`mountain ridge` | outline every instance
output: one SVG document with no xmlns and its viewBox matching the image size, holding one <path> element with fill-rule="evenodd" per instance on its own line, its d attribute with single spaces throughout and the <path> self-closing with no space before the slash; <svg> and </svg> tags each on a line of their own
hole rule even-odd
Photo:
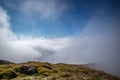
<svg viewBox="0 0 120 80">
<path fill-rule="evenodd" d="M 0 60 L 0 64 L 13 64 L 15 63 L 7 60 Z"/>
<path fill-rule="evenodd" d="M 11 80 L 120 80 L 120 78 L 117 77 L 110 74 L 105 73 L 105 72 L 94 69 L 89 67 L 85 65 L 79 64 L 80 65 L 74 64 L 70 64 L 60 63 L 54 64 L 46 62 L 40 62 L 31 61 L 27 62 L 21 63 L 1 64 L 0 67 L 0 80 L 6 79 Z"/>
</svg>

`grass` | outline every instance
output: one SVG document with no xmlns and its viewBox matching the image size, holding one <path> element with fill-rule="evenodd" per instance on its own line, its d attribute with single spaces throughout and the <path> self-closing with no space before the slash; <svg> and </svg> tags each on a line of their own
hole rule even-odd
<svg viewBox="0 0 120 80">
<path fill-rule="evenodd" d="M 30 80 L 32 78 L 33 78 L 32 80 L 120 80 L 120 78 L 118 78 L 109 74 L 106 73 L 102 71 L 100 71 L 93 69 L 87 67 L 82 65 L 73 65 L 58 63 L 60 64 L 52 64 L 45 62 L 35 62 L 31 61 L 26 63 L 12 64 L 6 64 L 0 65 L 0 80 Z M 29 75 L 22 73 L 21 74 L 20 67 L 23 65 L 33 66 L 36 67 L 38 73 L 36 74 Z"/>
</svg>

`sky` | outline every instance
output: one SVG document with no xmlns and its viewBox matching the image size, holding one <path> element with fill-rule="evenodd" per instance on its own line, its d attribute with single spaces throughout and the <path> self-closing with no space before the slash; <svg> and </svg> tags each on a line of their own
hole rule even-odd
<svg viewBox="0 0 120 80">
<path fill-rule="evenodd" d="M 18 0 L 0 0 L 0 59 L 8 60 L 11 61 L 15 62 L 36 61 L 46 61 L 52 63 L 58 63 L 81 64 L 86 64 L 93 63 L 98 64 L 97 68 L 109 73 L 120 77 L 120 73 L 119 69 L 120 65 L 119 61 L 120 55 L 120 1 L 118 0 Z"/>
</svg>

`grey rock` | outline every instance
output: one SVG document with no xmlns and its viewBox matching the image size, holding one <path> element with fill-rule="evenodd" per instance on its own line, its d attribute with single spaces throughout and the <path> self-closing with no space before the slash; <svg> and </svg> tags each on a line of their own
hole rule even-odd
<svg viewBox="0 0 120 80">
<path fill-rule="evenodd" d="M 20 72 L 28 75 L 37 74 L 38 72 L 37 73 L 37 68 L 34 66 L 24 65 L 20 67 Z"/>
</svg>

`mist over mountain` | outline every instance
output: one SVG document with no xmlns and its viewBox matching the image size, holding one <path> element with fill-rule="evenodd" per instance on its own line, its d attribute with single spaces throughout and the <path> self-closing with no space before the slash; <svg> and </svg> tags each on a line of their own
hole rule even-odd
<svg viewBox="0 0 120 80">
<path fill-rule="evenodd" d="M 80 1 L 74 0 L 69 0 L 71 1 L 65 0 L 66 1 L 60 0 L 34 0 L 36 1 L 31 0 L 19 1 L 15 0 L 14 2 L 10 1 L 1 0 L 0 3 L 0 59 L 2 60 L 6 60 L 17 63 L 22 62 L 31 61 L 35 61 L 55 63 L 59 63 L 80 64 L 88 64 L 92 63 L 98 65 L 93 65 L 91 66 L 101 70 L 117 76 L 120 76 L 120 69 L 119 71 L 120 65 L 119 61 L 120 53 L 120 36 L 119 38 L 120 32 L 120 1 L 118 0 L 109 0 L 111 1 L 105 0 L 91 0 L 93 1 L 85 0 L 87 1 L 81 0 Z"/>
</svg>

